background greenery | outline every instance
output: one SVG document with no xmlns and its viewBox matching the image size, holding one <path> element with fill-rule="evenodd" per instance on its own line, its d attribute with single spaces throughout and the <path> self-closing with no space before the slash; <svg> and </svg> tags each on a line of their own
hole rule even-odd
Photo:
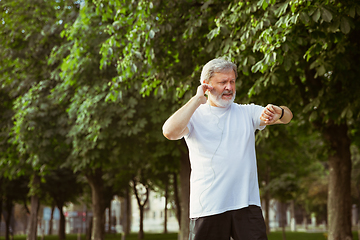
<svg viewBox="0 0 360 240">
<path fill-rule="evenodd" d="M 218 0 L 204 1 L 186 0 L 176 1 L 112 0 L 75 1 L 69 0 L 0 0 L 1 17 L 0 40 L 0 205 L 9 210 L 15 202 L 25 204 L 30 215 L 29 240 L 36 240 L 37 209 L 40 203 L 61 208 L 67 203 L 78 200 L 90 204 L 94 214 L 93 235 L 95 240 L 104 240 L 104 212 L 114 194 L 127 198 L 132 194 L 136 194 L 141 215 L 149 192 L 156 190 L 168 196 L 181 226 L 181 239 L 187 239 L 188 223 L 188 180 L 190 170 L 184 141 L 167 141 L 161 134 L 162 123 L 176 110 L 192 97 L 198 84 L 201 67 L 212 58 L 222 56 L 234 61 L 238 65 L 237 95 L 236 102 L 264 104 L 271 103 L 288 106 L 294 113 L 294 120 L 288 126 L 271 126 L 256 137 L 261 195 L 265 202 L 265 211 L 271 198 L 277 199 L 284 204 L 294 204 L 304 211 L 305 215 L 315 214 L 318 222 L 327 221 L 330 240 L 351 238 L 351 206 L 360 202 L 359 132 L 360 102 L 359 68 L 360 6 L 358 1 L 326 0 L 276 0 L 231 1 Z M 59 239 L 65 239 L 64 217 L 62 213 Z M 140 227 L 139 238 L 144 233 Z M 20 191 L 14 191 L 14 184 Z"/>
</svg>

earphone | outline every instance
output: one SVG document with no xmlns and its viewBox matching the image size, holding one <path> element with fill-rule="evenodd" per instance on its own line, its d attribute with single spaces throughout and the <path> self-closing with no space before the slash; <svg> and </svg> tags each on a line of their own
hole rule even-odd
<svg viewBox="0 0 360 240">
<path fill-rule="evenodd" d="M 202 196 L 206 191 L 212 187 L 215 181 L 216 175 L 215 171 L 213 167 L 213 160 L 217 152 L 220 147 L 223 140 L 223 136 L 227 120 L 230 113 L 231 106 L 226 110 L 223 128 L 220 127 L 220 117 L 214 113 L 211 109 L 211 105 L 209 104 L 208 103 L 210 113 L 216 117 L 218 118 L 217 126 L 221 132 L 221 137 L 219 143 L 214 152 L 210 160 L 210 167 L 213 173 L 212 181 L 211 182 L 209 186 L 207 187 L 200 193 L 199 198 L 199 203 L 202 209 L 200 215 L 203 213 L 204 209 L 204 208 L 201 202 L 201 198 Z"/>
</svg>

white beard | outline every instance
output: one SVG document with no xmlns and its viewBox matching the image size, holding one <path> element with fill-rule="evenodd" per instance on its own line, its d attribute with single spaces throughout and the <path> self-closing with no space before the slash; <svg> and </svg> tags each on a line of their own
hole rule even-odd
<svg viewBox="0 0 360 240">
<path fill-rule="evenodd" d="M 208 97 L 210 101 L 214 103 L 216 106 L 220 107 L 225 108 L 231 105 L 234 101 L 236 94 L 236 90 L 233 94 L 232 98 L 229 100 L 222 99 L 223 94 L 226 93 L 231 93 L 231 91 L 225 91 L 222 93 L 218 95 L 216 95 L 212 94 L 209 90 L 208 95 Z"/>
</svg>

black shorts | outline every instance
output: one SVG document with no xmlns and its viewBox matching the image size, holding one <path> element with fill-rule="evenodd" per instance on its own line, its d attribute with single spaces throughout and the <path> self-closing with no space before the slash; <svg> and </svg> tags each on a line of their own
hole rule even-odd
<svg viewBox="0 0 360 240">
<path fill-rule="evenodd" d="M 198 218 L 190 219 L 190 233 L 189 240 L 229 240 L 231 236 L 235 240 L 267 240 L 265 221 L 260 207 L 251 204 L 249 207 L 225 212 L 220 214 Z"/>
</svg>

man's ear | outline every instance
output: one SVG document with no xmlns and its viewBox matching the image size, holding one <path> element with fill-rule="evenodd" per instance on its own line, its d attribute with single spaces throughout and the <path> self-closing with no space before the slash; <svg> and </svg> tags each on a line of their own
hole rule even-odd
<svg viewBox="0 0 360 240">
<path fill-rule="evenodd" d="M 205 81 L 207 80 L 204 79 L 201 84 L 203 85 L 204 84 L 208 84 L 210 83 Z"/>
</svg>

